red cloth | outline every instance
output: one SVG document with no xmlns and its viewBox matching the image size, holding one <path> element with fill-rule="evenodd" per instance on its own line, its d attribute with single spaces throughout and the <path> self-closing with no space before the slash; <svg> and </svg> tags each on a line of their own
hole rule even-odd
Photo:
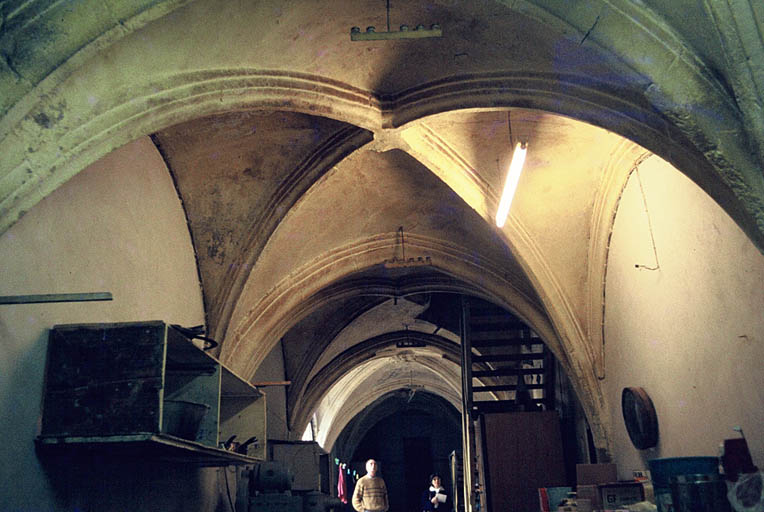
<svg viewBox="0 0 764 512">
<path fill-rule="evenodd" d="M 345 476 L 342 464 L 339 465 L 338 486 L 337 488 L 338 492 L 338 498 L 343 502 L 341 503 L 347 504 L 348 500 L 346 491 Z"/>
</svg>

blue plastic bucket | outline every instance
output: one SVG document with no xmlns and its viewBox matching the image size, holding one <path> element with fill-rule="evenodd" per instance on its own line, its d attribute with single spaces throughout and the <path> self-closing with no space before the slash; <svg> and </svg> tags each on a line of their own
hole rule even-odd
<svg viewBox="0 0 764 512">
<path fill-rule="evenodd" d="M 718 474 L 719 457 L 697 456 L 691 457 L 659 458 L 648 461 L 658 512 L 674 512 L 671 490 L 671 478 L 680 475 L 691 475 L 698 474 L 713 475 Z"/>
</svg>

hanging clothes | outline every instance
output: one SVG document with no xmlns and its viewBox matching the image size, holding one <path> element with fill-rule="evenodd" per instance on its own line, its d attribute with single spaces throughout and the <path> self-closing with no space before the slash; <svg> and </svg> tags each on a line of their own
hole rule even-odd
<svg viewBox="0 0 764 512">
<path fill-rule="evenodd" d="M 346 488 L 345 477 L 343 466 L 343 464 L 339 464 L 338 486 L 337 488 L 338 494 L 338 498 L 342 501 L 343 505 L 348 503 Z"/>
</svg>

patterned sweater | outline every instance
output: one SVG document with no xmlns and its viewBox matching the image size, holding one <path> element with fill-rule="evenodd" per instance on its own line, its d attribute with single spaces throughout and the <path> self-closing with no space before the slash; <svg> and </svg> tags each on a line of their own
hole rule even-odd
<svg viewBox="0 0 764 512">
<path fill-rule="evenodd" d="M 386 486 L 384 480 L 380 477 L 372 477 L 365 475 L 356 482 L 352 500 L 352 505 L 357 512 L 362 512 L 365 510 L 377 512 L 387 512 L 389 506 Z"/>
</svg>

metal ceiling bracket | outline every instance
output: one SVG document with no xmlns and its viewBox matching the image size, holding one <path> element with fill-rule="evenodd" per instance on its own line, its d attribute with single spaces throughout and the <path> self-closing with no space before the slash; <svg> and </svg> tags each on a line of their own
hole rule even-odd
<svg viewBox="0 0 764 512">
<path fill-rule="evenodd" d="M 439 24 L 432 24 L 428 30 L 424 25 L 418 24 L 412 31 L 407 24 L 400 25 L 399 31 L 390 31 L 390 0 L 386 0 L 387 31 L 383 32 L 376 32 L 375 26 L 368 26 L 365 32 L 361 32 L 360 27 L 352 27 L 350 33 L 351 37 L 351 41 L 393 40 L 404 39 L 416 39 L 438 37 L 442 37 L 442 30 Z"/>
<path fill-rule="evenodd" d="M 427 30 L 423 25 L 419 25 L 411 31 L 407 25 L 401 25 L 400 31 L 394 31 L 376 32 L 373 26 L 367 27 L 366 32 L 362 32 L 358 26 L 351 29 L 351 41 L 395 40 L 406 39 L 416 39 L 442 37 L 442 29 L 439 24 L 434 24 Z"/>
</svg>

